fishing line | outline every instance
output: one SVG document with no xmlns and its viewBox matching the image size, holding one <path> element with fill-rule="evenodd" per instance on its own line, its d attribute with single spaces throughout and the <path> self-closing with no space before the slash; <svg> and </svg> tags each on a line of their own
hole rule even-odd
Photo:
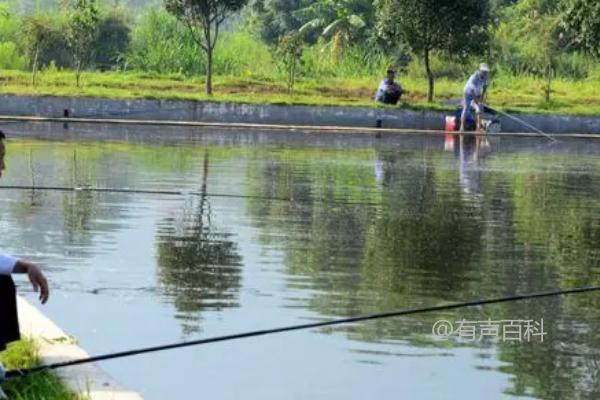
<svg viewBox="0 0 600 400">
<path fill-rule="evenodd" d="M 490 110 L 505 116 L 517 122 L 518 122 L 527 127 L 542 135 L 550 140 L 556 143 L 556 139 L 547 134 L 533 125 L 521 119 L 501 110 L 495 109 L 488 106 L 483 106 Z"/>
<path fill-rule="evenodd" d="M 451 304 L 402 310 L 319 322 L 295 325 L 271 329 L 252 331 L 197 340 L 130 350 L 57 363 L 19 370 L 10 370 L 6 372 L 6 379 L 12 379 L 27 376 L 36 373 L 84 364 L 145 354 L 169 350 L 248 338 L 302 330 L 374 320 L 439 311 L 443 311 L 462 308 L 518 301 L 573 294 L 579 294 L 600 291 L 600 286 L 591 286 L 568 289 L 534 293 L 489 299 L 478 300 Z"/>
</svg>

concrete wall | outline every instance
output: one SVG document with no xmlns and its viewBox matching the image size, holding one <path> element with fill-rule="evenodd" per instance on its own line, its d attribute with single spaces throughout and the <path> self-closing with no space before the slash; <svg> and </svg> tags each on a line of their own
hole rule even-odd
<svg viewBox="0 0 600 400">
<path fill-rule="evenodd" d="M 179 120 L 214 122 L 231 122 L 306 125 L 323 125 L 369 127 L 375 127 L 377 119 L 381 119 L 383 128 L 432 129 L 443 129 L 445 113 L 432 111 L 417 111 L 401 109 L 345 107 L 327 107 L 258 105 L 184 101 L 150 100 L 121 100 L 98 98 L 83 98 L 36 96 L 16 96 L 2 95 L 0 99 L 0 115 L 28 115 L 58 117 L 63 116 L 63 111 L 68 109 L 70 117 L 140 119 Z M 600 117 L 583 117 L 536 115 L 519 115 L 520 118 L 547 133 L 593 133 L 600 134 Z M 505 117 L 500 117 L 504 132 L 526 132 L 531 130 L 516 122 Z"/>
</svg>

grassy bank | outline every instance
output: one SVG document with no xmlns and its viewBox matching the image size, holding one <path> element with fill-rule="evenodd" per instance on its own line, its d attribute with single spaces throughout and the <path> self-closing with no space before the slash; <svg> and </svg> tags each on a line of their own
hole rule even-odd
<svg viewBox="0 0 600 400">
<path fill-rule="evenodd" d="M 204 78 L 188 78 L 181 75 L 161 75 L 127 72 L 89 72 L 84 74 L 82 88 L 75 88 L 74 75 L 71 71 L 48 71 L 40 73 L 37 86 L 31 86 L 31 75 L 22 71 L 0 71 L 0 94 L 104 97 L 134 99 L 168 99 L 262 104 L 285 104 L 327 106 L 356 106 L 377 107 L 372 98 L 380 77 L 345 79 L 303 79 L 298 82 L 292 95 L 288 94 L 284 82 L 263 78 L 220 76 L 215 77 L 215 94 L 211 96 L 204 95 Z M 548 103 L 543 100 L 543 81 L 529 77 L 498 76 L 493 78 L 489 94 L 489 104 L 509 111 L 579 115 L 600 115 L 600 79 L 591 79 L 576 81 L 557 79 L 553 84 L 552 102 Z M 436 82 L 436 100 L 428 104 L 426 100 L 427 80 L 400 76 L 400 81 L 407 92 L 401 107 L 436 110 L 453 108 L 452 101 L 457 102 L 460 98 L 464 81 L 441 79 Z"/>
<path fill-rule="evenodd" d="M 6 382 L 3 386 L 9 398 L 13 400 L 82 400 L 81 398 L 71 393 L 57 377 L 49 373 L 41 373 L 30 377 L 16 379 Z M 32 341 L 25 340 L 10 345 L 7 351 L 0 355 L 0 361 L 4 364 L 7 369 L 26 368 L 34 366 L 39 364 L 36 346 Z"/>
</svg>

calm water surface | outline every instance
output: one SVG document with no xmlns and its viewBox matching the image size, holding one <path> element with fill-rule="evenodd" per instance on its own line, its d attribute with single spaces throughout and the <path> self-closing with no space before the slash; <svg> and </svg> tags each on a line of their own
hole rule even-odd
<svg viewBox="0 0 600 400">
<path fill-rule="evenodd" d="M 4 249 L 44 264 L 53 285 L 53 299 L 42 310 L 94 354 L 318 320 L 559 288 L 600 284 L 600 202 L 600 148 L 592 142 L 564 142 L 549 146 L 542 140 L 499 139 L 484 147 L 467 140 L 445 151 L 443 138 L 400 138 L 382 145 L 343 145 L 343 139 L 316 147 L 309 138 L 289 146 L 264 140 L 220 145 L 199 140 L 176 145 L 120 142 L 13 140 L 8 143 L 7 171 L 1 185 L 84 186 L 184 191 L 184 195 L 70 192 L 1 189 L 0 216 Z M 369 322 L 321 330 L 303 331 L 153 354 L 102 363 L 103 367 L 129 388 L 140 391 L 145 399 L 432 399 L 531 398 L 600 398 L 600 295 L 586 294 Z M 473 342 L 455 337 L 445 340 L 432 336 L 432 325 L 438 320 L 543 320 L 546 337 L 521 343 L 491 338 Z M 23 279 L 20 292 L 34 299 Z"/>
</svg>

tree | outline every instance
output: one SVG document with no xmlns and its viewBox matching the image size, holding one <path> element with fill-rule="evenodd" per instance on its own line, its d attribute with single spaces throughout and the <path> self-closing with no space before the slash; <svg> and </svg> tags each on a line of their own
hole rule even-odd
<svg viewBox="0 0 600 400">
<path fill-rule="evenodd" d="M 125 13 L 116 7 L 109 13 L 101 18 L 98 27 L 98 33 L 96 43 L 93 45 L 96 50 L 95 59 L 95 63 L 102 70 L 109 69 L 119 65 L 129 50 L 131 39 L 131 31 Z"/>
<path fill-rule="evenodd" d="M 292 93 L 296 79 L 298 63 L 299 64 L 302 53 L 302 47 L 303 43 L 302 38 L 302 34 L 296 31 L 292 31 L 282 37 L 275 53 L 278 59 L 282 61 L 286 74 L 288 93 Z"/>
<path fill-rule="evenodd" d="M 25 18 L 24 23 L 24 27 L 27 49 L 31 59 L 32 75 L 32 85 L 35 87 L 37 74 L 39 68 L 40 54 L 50 41 L 53 35 L 51 24 L 51 22 L 47 16 L 43 14 L 37 14 Z"/>
<path fill-rule="evenodd" d="M 552 82 L 556 72 L 560 55 L 566 53 L 570 46 L 568 39 L 560 25 L 559 5 L 557 0 L 523 0 L 517 4 L 506 8 L 499 14 L 500 21 L 494 31 L 496 51 L 499 57 L 496 61 L 516 74 L 531 74 L 539 77 L 544 80 L 542 87 L 544 102 L 549 103 L 551 99 L 552 89 Z"/>
<path fill-rule="evenodd" d="M 416 55 L 422 58 L 428 79 L 428 101 L 432 102 L 434 93 L 434 76 L 431 69 L 430 58 L 432 52 L 445 53 L 451 57 L 464 58 L 469 55 L 482 54 L 487 47 L 489 12 L 489 4 L 484 0 L 379 0 L 377 4 L 378 13 L 377 20 L 379 34 L 388 40 L 405 41 Z"/>
<path fill-rule="evenodd" d="M 159 271 L 159 280 L 164 287 L 166 294 L 174 298 L 174 303 L 184 323 L 184 333 L 195 333 L 199 330 L 197 313 L 207 309 L 220 310 L 224 308 L 237 306 L 237 300 L 241 283 L 241 269 L 243 260 L 239 253 L 238 245 L 232 240 L 232 234 L 224 232 L 214 225 L 207 187 L 209 168 L 209 155 L 207 150 L 204 155 L 203 175 L 199 198 L 196 204 L 189 207 L 184 207 L 180 218 L 168 218 L 159 233 L 157 247 Z"/>
<path fill-rule="evenodd" d="M 584 50 L 596 56 L 600 56 L 600 2 L 597 0 L 566 0 L 562 16 L 562 21 L 565 27 L 574 37 L 576 43 Z"/>
<path fill-rule="evenodd" d="M 69 14 L 67 42 L 71 51 L 76 70 L 76 83 L 78 88 L 80 85 L 80 79 L 82 71 L 92 59 L 94 50 L 94 45 L 97 35 L 99 18 L 95 0 L 76 0 L 73 11 Z"/>
<path fill-rule="evenodd" d="M 206 88 L 206 93 L 212 95 L 212 76 L 213 54 L 219 35 L 219 29 L 228 16 L 242 8 L 245 4 L 247 0 L 165 0 L 165 5 L 168 12 L 172 14 L 188 27 L 194 39 L 203 50 L 207 57 Z"/>
<path fill-rule="evenodd" d="M 298 31 L 302 33 L 309 33 L 320 29 L 320 35 L 329 41 L 329 45 L 333 47 L 333 52 L 338 56 L 340 56 L 344 48 L 350 43 L 366 37 L 365 33 L 369 24 L 373 19 L 373 7 L 371 1 L 357 0 L 349 0 L 340 2 L 331 0 L 320 0 L 310 4 L 310 5 L 293 13 L 305 20 L 310 19 Z"/>
<path fill-rule="evenodd" d="M 255 27 L 261 39 L 269 45 L 276 45 L 281 40 L 283 36 L 292 31 L 297 30 L 303 25 L 301 18 L 294 13 L 303 7 L 305 1 L 301 0 L 250 0 L 250 9 L 252 13 L 252 23 Z"/>
</svg>

